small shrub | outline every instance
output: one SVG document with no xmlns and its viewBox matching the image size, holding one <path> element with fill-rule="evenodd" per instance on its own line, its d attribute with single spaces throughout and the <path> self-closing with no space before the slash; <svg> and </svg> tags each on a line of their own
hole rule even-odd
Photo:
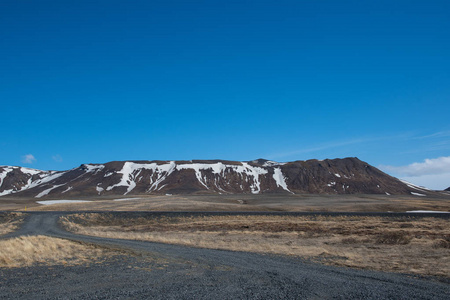
<svg viewBox="0 0 450 300">
<path fill-rule="evenodd" d="M 281 238 L 281 235 L 275 234 L 266 234 L 262 236 L 265 238 Z"/>
<path fill-rule="evenodd" d="M 352 237 L 347 237 L 349 238 L 344 238 L 341 240 L 342 244 L 354 244 L 358 243 L 358 240 L 357 239 Z"/>
<path fill-rule="evenodd" d="M 413 224 L 409 223 L 403 223 L 405 224 L 400 224 L 399 227 L 402 228 L 413 228 L 414 226 Z"/>
<path fill-rule="evenodd" d="M 440 239 L 433 244 L 433 248 L 441 248 L 450 249 L 450 236 L 448 236 L 441 239 Z"/>
<path fill-rule="evenodd" d="M 380 235 L 375 239 L 375 242 L 379 244 L 398 245 L 402 245 L 409 244 L 412 238 L 405 233 L 405 232 L 398 231 L 396 232 L 387 232 Z"/>
<path fill-rule="evenodd" d="M 439 240 L 433 244 L 433 248 L 441 248 L 450 249 L 450 242 L 442 239 L 440 240 Z"/>
</svg>

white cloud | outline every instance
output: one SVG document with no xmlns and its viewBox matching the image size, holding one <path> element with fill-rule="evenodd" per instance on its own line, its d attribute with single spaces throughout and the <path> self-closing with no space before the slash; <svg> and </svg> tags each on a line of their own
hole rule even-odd
<svg viewBox="0 0 450 300">
<path fill-rule="evenodd" d="M 381 169 L 386 172 L 395 174 L 399 176 L 413 177 L 417 177 L 427 175 L 435 175 L 447 173 L 450 173 L 450 156 L 446 157 L 442 157 L 431 159 L 425 159 L 424 162 L 416 162 L 409 165 L 403 166 L 395 166 L 383 165 L 379 167 Z"/>
<path fill-rule="evenodd" d="M 29 164 L 31 164 L 36 161 L 36 159 L 32 154 L 29 154 L 22 156 L 22 163 Z"/>
<path fill-rule="evenodd" d="M 401 177 L 401 179 L 412 183 L 416 185 L 423 186 L 430 189 L 437 190 L 443 190 L 449 187 L 450 187 L 450 172 L 448 173 L 438 174 L 409 177 Z"/>
<path fill-rule="evenodd" d="M 62 157 L 58 154 L 54 155 L 53 154 L 52 159 L 56 162 L 61 162 L 63 161 Z"/>
<path fill-rule="evenodd" d="M 431 159 L 426 159 L 422 162 L 417 162 L 404 166 L 396 166 L 382 165 L 378 167 L 384 171 L 414 184 L 437 190 L 442 190 L 450 187 L 450 156 L 446 157 L 442 157 Z"/>
</svg>

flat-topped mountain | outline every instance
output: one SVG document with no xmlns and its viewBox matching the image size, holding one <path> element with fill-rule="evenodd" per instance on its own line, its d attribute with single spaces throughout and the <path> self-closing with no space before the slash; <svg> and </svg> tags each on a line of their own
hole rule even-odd
<svg viewBox="0 0 450 300">
<path fill-rule="evenodd" d="M 295 193 L 330 194 L 376 194 L 397 195 L 404 194 L 420 196 L 433 191 L 403 182 L 356 158 L 313 160 L 280 163 L 263 159 L 245 162 L 216 160 L 168 161 L 115 161 L 102 164 L 85 164 L 67 171 L 43 171 L 20 167 L 0 166 L 0 195 L 41 198 L 62 198 L 110 195 L 215 193 L 227 194 L 244 193 Z"/>
</svg>

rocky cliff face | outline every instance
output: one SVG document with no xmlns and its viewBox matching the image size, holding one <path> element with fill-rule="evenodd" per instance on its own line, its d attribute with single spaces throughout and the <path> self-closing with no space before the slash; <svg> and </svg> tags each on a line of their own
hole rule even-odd
<svg viewBox="0 0 450 300">
<path fill-rule="evenodd" d="M 427 192 L 422 188 L 407 184 L 382 172 L 376 168 L 356 158 L 314 160 L 279 163 L 262 159 L 246 162 L 214 160 L 174 161 L 116 161 L 103 164 L 85 164 L 71 170 L 58 172 L 42 171 L 18 167 L 0 167 L 0 195 L 15 195 L 23 197 L 50 198 L 114 195 L 155 194 L 220 193 L 224 194 L 235 193 L 288 193 L 341 194 L 417 194 Z"/>
</svg>

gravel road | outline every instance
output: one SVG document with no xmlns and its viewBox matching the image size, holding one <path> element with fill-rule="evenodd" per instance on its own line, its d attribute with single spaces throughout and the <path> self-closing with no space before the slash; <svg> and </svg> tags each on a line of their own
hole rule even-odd
<svg viewBox="0 0 450 300">
<path fill-rule="evenodd" d="M 289 257 L 197 248 L 140 241 L 122 240 L 77 235 L 61 229 L 56 222 L 63 213 L 53 212 L 29 213 L 22 228 L 1 238 L 8 238 L 24 235 L 46 235 L 131 251 L 132 255 L 122 255 L 107 259 L 103 263 L 84 266 L 42 266 L 10 269 L 0 268 L 0 299 L 172 299 L 417 299 L 450 299 L 450 284 L 406 275 L 326 266 Z"/>
</svg>

